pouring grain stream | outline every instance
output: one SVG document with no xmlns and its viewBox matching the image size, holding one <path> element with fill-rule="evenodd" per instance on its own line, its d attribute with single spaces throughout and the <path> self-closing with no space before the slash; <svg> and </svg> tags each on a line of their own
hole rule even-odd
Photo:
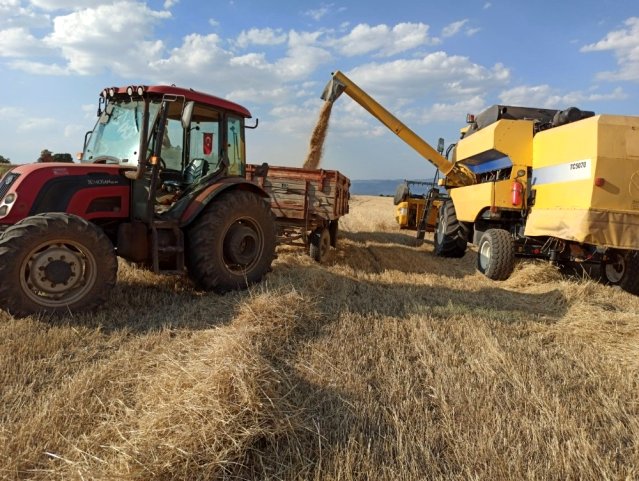
<svg viewBox="0 0 639 481">
<path fill-rule="evenodd" d="M 332 106 L 332 102 L 326 100 L 320 111 L 319 118 L 311 136 L 308 154 L 303 166 L 306 169 L 317 169 L 320 165 L 324 141 L 326 136 L 330 118 Z"/>
</svg>

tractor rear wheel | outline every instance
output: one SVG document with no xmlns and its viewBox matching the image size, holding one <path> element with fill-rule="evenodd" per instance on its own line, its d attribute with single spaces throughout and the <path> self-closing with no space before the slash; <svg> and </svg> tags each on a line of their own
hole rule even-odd
<svg viewBox="0 0 639 481">
<path fill-rule="evenodd" d="M 601 275 L 606 284 L 617 285 L 626 291 L 632 294 L 639 295 L 639 252 L 633 251 L 615 252 L 608 255 L 609 260 L 601 263 Z"/>
<path fill-rule="evenodd" d="M 0 239 L 0 305 L 14 315 L 25 315 L 41 312 L 61 313 L 70 311 L 91 309 L 105 302 L 116 281 L 117 273 L 117 259 L 111 242 L 100 228 L 78 216 L 62 213 L 45 213 L 26 218 L 6 230 Z"/>
<path fill-rule="evenodd" d="M 320 227 L 316 229 L 311 233 L 309 251 L 311 257 L 319 263 L 323 262 L 326 258 L 330 249 L 331 243 L 331 237 L 329 231 L 329 229 Z"/>
<path fill-rule="evenodd" d="M 511 276 L 514 269 L 516 260 L 514 247 L 512 237 L 510 233 L 503 229 L 488 229 L 480 239 L 477 260 L 477 269 L 491 280 L 504 280 Z"/>
<path fill-rule="evenodd" d="M 252 284 L 260 281 L 270 268 L 275 252 L 276 239 L 275 224 L 270 207 L 259 195 L 250 192 L 238 190 L 224 193 L 211 201 L 189 228 L 187 235 L 187 264 L 189 275 L 201 288 L 222 293 L 232 290 L 243 289 Z"/>
<path fill-rule="evenodd" d="M 434 248 L 436 256 L 447 257 L 463 257 L 466 251 L 467 243 L 466 232 L 463 225 L 457 219 L 455 209 L 452 201 L 448 200 L 441 205 L 438 212 L 438 220 L 434 238 Z"/>
</svg>

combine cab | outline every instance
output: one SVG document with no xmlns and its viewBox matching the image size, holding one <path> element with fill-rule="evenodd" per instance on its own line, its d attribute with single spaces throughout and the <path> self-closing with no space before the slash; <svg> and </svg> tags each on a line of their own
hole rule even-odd
<svg viewBox="0 0 639 481">
<path fill-rule="evenodd" d="M 17 315 L 43 311 L 58 312 L 93 308 L 105 301 L 116 280 L 117 266 L 116 255 L 147 266 L 157 273 L 188 274 L 201 288 L 221 292 L 242 288 L 261 279 L 270 268 L 276 243 L 275 227 L 266 192 L 245 178 L 245 120 L 251 116 L 248 110 L 237 104 L 193 90 L 163 86 L 106 88 L 99 97 L 98 120 L 94 129 L 86 134 L 81 164 L 48 163 L 17 166 L 4 175 L 0 183 L 0 225 L 3 230 L 0 242 L 0 306 Z"/>
</svg>

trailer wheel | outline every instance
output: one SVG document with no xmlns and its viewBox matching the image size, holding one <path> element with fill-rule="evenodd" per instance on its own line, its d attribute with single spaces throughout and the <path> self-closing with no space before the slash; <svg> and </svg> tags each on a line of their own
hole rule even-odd
<svg viewBox="0 0 639 481">
<path fill-rule="evenodd" d="M 635 251 L 629 251 L 625 252 L 615 252 L 609 256 L 610 260 L 601 264 L 601 275 L 606 284 L 617 285 L 626 291 L 632 294 L 639 295 L 639 253 Z"/>
<path fill-rule="evenodd" d="M 466 233 L 464 227 L 457 219 L 454 206 L 452 201 L 448 200 L 441 205 L 438 212 L 438 219 L 436 231 L 434 237 L 434 251 L 437 256 L 446 257 L 463 257 L 467 247 L 467 242 Z"/>
<path fill-rule="evenodd" d="M 337 242 L 339 227 L 339 219 L 336 219 L 329 222 L 329 226 L 330 242 L 331 247 L 336 248 L 337 246 Z"/>
<path fill-rule="evenodd" d="M 488 229 L 480 239 L 477 260 L 477 267 L 479 271 L 492 280 L 506 280 L 512 273 L 515 266 L 515 252 L 512 238 L 510 233 L 503 229 Z"/>
<path fill-rule="evenodd" d="M 13 315 L 25 315 L 41 312 L 59 313 L 92 309 L 105 302 L 117 279 L 117 259 L 111 242 L 100 228 L 78 216 L 61 213 L 47 213 L 28 217 L 7 229 L 0 240 L 0 304 Z"/>
<path fill-rule="evenodd" d="M 201 288 L 222 293 L 232 290 L 245 288 L 249 285 L 260 281 L 270 268 L 275 252 L 276 239 L 275 224 L 269 205 L 259 196 L 250 192 L 237 190 L 221 194 L 218 198 L 213 199 L 191 225 L 187 233 L 187 264 L 189 275 Z"/>
<path fill-rule="evenodd" d="M 331 237 L 328 229 L 324 228 L 317 228 L 311 233 L 309 251 L 311 257 L 318 262 L 323 262 L 327 257 L 331 244 Z"/>
</svg>

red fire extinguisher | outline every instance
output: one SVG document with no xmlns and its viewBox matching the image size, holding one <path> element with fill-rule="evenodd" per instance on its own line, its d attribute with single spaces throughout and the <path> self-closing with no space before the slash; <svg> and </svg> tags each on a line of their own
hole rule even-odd
<svg viewBox="0 0 639 481">
<path fill-rule="evenodd" d="M 511 197 L 511 201 L 513 206 L 521 206 L 523 199 L 523 184 L 516 179 L 512 182 Z"/>
</svg>

